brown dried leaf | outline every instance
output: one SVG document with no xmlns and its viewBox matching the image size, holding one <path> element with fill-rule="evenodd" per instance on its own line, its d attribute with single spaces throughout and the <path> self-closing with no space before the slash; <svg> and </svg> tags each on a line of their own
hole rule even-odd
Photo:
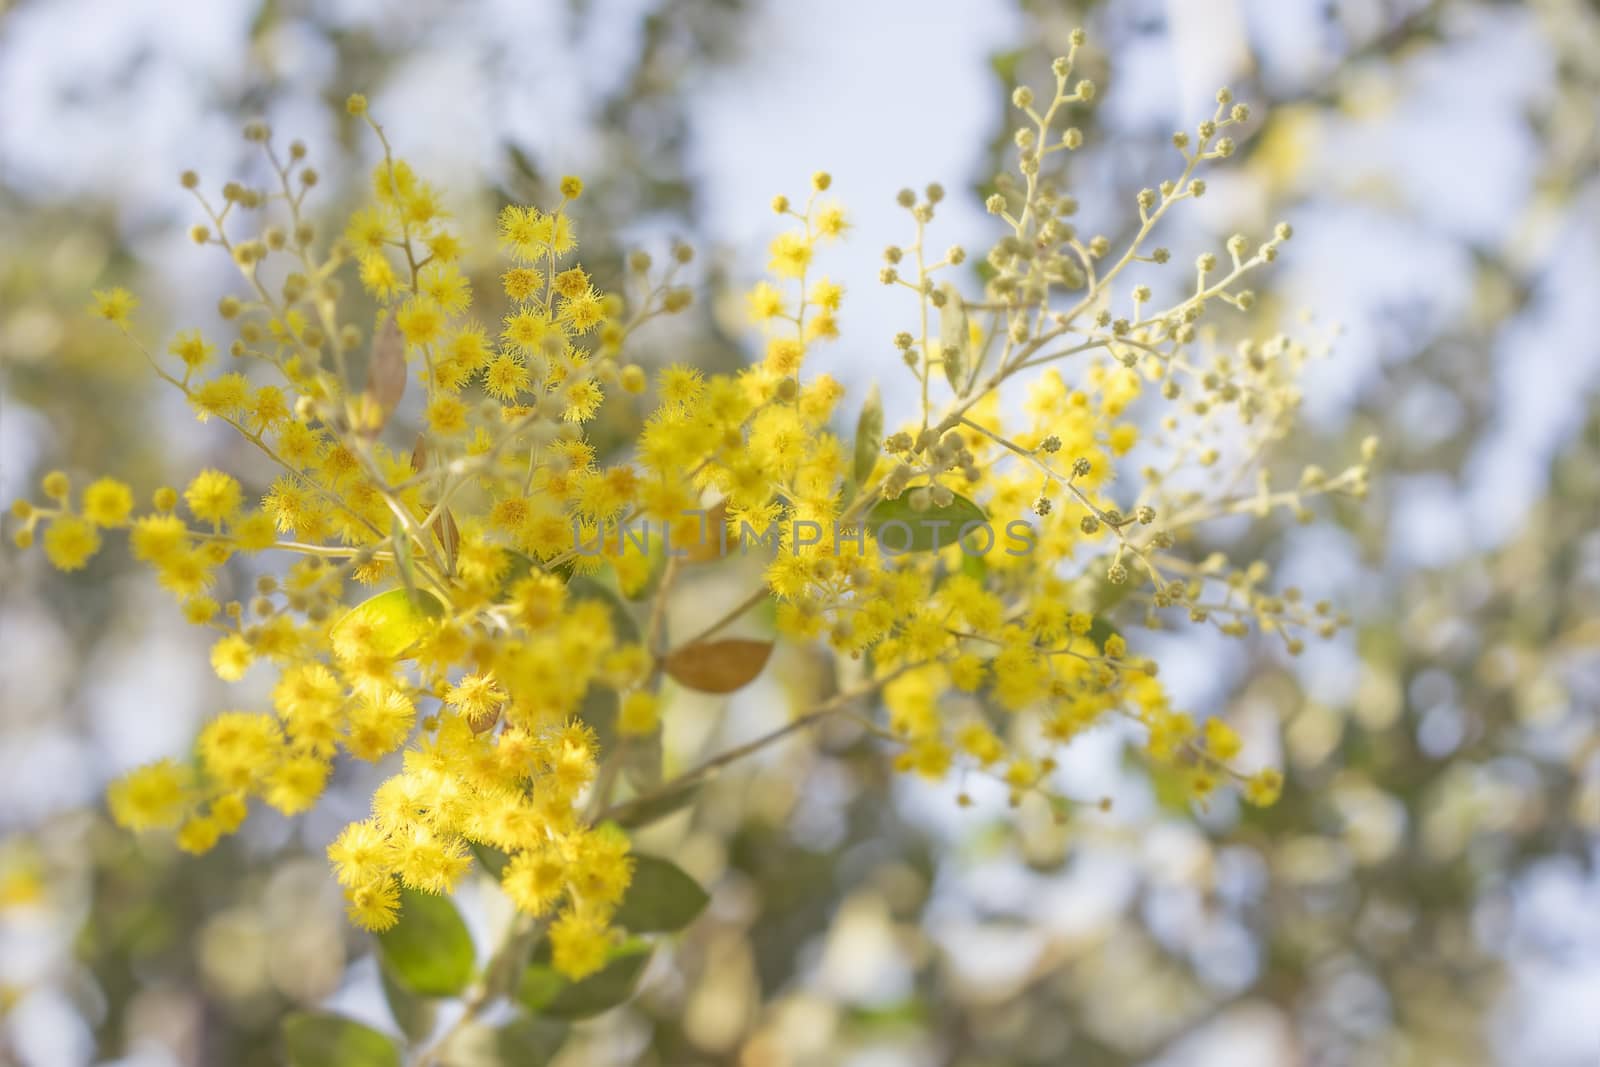
<svg viewBox="0 0 1600 1067">
<path fill-rule="evenodd" d="M 439 518 L 430 524 L 432 531 L 446 553 L 446 557 L 452 567 L 457 557 L 460 535 L 458 527 L 449 509 L 445 509 Z"/>
<path fill-rule="evenodd" d="M 663 664 L 666 673 L 675 681 L 689 689 L 710 693 L 728 693 L 738 690 L 756 678 L 765 667 L 774 647 L 771 641 L 732 638 L 693 644 L 669 653 Z"/>
</svg>

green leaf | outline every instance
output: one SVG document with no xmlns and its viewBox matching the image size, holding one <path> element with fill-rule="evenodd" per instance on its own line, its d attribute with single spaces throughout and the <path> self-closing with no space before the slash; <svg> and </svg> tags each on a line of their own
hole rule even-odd
<svg viewBox="0 0 1600 1067">
<path fill-rule="evenodd" d="M 539 168 L 530 156 L 517 143 L 505 142 L 504 147 L 508 158 L 517 174 L 523 178 L 536 184 L 542 184 L 543 178 Z"/>
<path fill-rule="evenodd" d="M 992 52 L 988 60 L 990 68 L 1007 86 L 1016 85 L 1017 69 L 1020 61 L 1027 54 L 1025 49 Z"/>
<path fill-rule="evenodd" d="M 1150 788 L 1153 798 L 1162 809 L 1175 814 L 1188 815 L 1192 810 L 1193 793 L 1188 776 L 1182 767 L 1162 762 L 1151 758 L 1137 745 L 1129 744 L 1124 746 L 1121 757 L 1121 767 L 1143 774 Z"/>
<path fill-rule="evenodd" d="M 1080 610 L 1086 610 L 1095 614 L 1109 614 L 1127 598 L 1139 585 L 1131 578 L 1119 584 L 1114 584 L 1104 578 L 1102 573 L 1089 576 L 1081 580 L 1082 589 L 1076 592 L 1076 599 L 1081 605 Z M 1103 570 L 1103 564 L 1095 569 Z"/>
<path fill-rule="evenodd" d="M 660 794 L 635 797 L 617 810 L 614 820 L 624 829 L 634 829 L 648 825 L 672 814 L 691 804 L 697 796 L 699 788 L 698 784 L 690 783 Z"/>
<path fill-rule="evenodd" d="M 569 982 L 549 964 L 547 943 L 542 945 L 524 974 L 517 998 L 534 1013 L 555 1018 L 573 1020 L 594 1016 L 621 1004 L 631 997 L 653 950 L 648 943 L 635 939 L 625 943 L 614 951 L 611 959 L 602 970 L 578 982 Z"/>
<path fill-rule="evenodd" d="M 617 743 L 616 721 L 619 713 L 619 696 L 615 690 L 597 683 L 592 683 L 585 693 L 578 712 L 580 718 L 593 729 L 602 752 L 610 752 Z"/>
<path fill-rule="evenodd" d="M 485 871 L 498 880 L 509 863 L 509 857 L 506 853 L 495 847 L 475 842 L 470 842 L 469 847 Z"/>
<path fill-rule="evenodd" d="M 249 32 L 249 40 L 253 43 L 257 43 L 263 40 L 282 20 L 283 13 L 276 0 L 265 0 L 258 8 L 255 16 L 250 25 Z"/>
<path fill-rule="evenodd" d="M 401 1067 L 401 1051 L 391 1038 L 363 1024 L 334 1014 L 296 1012 L 285 1018 L 282 1028 L 290 1067 Z"/>
<path fill-rule="evenodd" d="M 622 739 L 621 752 L 622 770 L 629 784 L 641 792 L 659 787 L 663 779 L 664 753 L 660 728 L 646 736 L 632 736 Z"/>
<path fill-rule="evenodd" d="M 848 1009 L 847 1016 L 852 1026 L 882 1030 L 904 1029 L 908 1027 L 924 1028 L 928 1021 L 928 1010 L 925 1002 L 919 999 L 909 999 L 876 1006 L 855 1006 Z"/>
<path fill-rule="evenodd" d="M 519 986 L 517 995 L 520 1002 L 536 1013 L 552 1002 L 570 984 L 546 961 L 530 963 L 524 973 Z"/>
<path fill-rule="evenodd" d="M 633 933 L 672 932 L 682 929 L 697 917 L 709 902 L 709 895 L 692 878 L 671 862 L 654 856 L 639 854 L 635 856 L 633 878 L 615 914 L 615 922 Z"/>
<path fill-rule="evenodd" d="M 466 926 L 449 898 L 405 888 L 402 894 L 400 916 L 397 924 L 377 935 L 380 955 L 400 983 L 413 992 L 426 996 L 444 997 L 458 995 L 470 983 L 475 969 L 475 950 Z"/>
<path fill-rule="evenodd" d="M 853 476 L 856 486 L 864 485 L 875 467 L 882 445 L 884 425 L 884 416 L 880 390 L 875 382 L 869 389 L 858 417 L 854 442 Z"/>
<path fill-rule="evenodd" d="M 911 490 L 892 500 L 879 500 L 867 513 L 867 526 L 887 554 L 899 554 L 933 550 L 937 546 L 941 548 L 955 544 L 963 528 L 971 524 L 987 524 L 987 516 L 979 506 L 965 497 L 956 494 L 951 503 L 943 507 L 932 507 L 920 512 L 913 510 L 910 503 Z"/>
<path fill-rule="evenodd" d="M 952 283 L 946 282 L 939 289 L 946 300 L 940 310 L 939 342 L 940 346 L 939 356 L 948 383 L 959 393 L 961 389 L 961 380 L 969 361 L 969 353 L 971 345 L 969 322 L 963 299 L 959 291 Z"/>
<path fill-rule="evenodd" d="M 412 559 L 412 548 L 409 535 L 397 516 L 392 525 L 390 540 L 393 550 L 395 569 L 401 580 L 402 587 L 411 606 L 416 607 L 420 605 L 420 592 L 416 583 L 414 565 Z"/>
<path fill-rule="evenodd" d="M 960 573 L 973 579 L 981 584 L 987 581 L 989 570 L 985 557 L 972 552 L 963 552 L 959 569 Z"/>
<path fill-rule="evenodd" d="M 379 969 L 381 988 L 390 1013 L 403 1034 L 412 1042 L 419 1042 L 431 1033 L 436 1019 L 435 1005 L 432 1001 L 415 993 L 402 984 L 387 965 L 380 962 Z"/>
<path fill-rule="evenodd" d="M 570 1032 L 566 1023 L 548 1019 L 518 1018 L 505 1024 L 493 1027 L 475 1024 L 464 1027 L 449 1040 L 442 1051 L 441 1062 L 445 1067 L 541 1067 L 555 1057 Z"/>
<path fill-rule="evenodd" d="M 431 629 L 431 621 L 443 615 L 443 604 L 427 591 L 416 591 L 415 597 L 404 588 L 395 588 L 372 597 L 351 609 L 329 631 L 335 644 L 364 628 L 370 630 L 370 641 L 373 651 L 386 657 L 397 657 L 408 650 Z"/>
<path fill-rule="evenodd" d="M 542 569 L 532 558 L 525 554 L 512 550 L 505 550 L 510 563 L 500 583 L 500 588 L 496 600 L 503 601 L 509 597 L 513 587 L 531 574 Z"/>
<path fill-rule="evenodd" d="M 1092 619 L 1091 625 L 1087 635 L 1094 643 L 1097 649 L 1103 654 L 1108 639 L 1114 635 L 1120 635 L 1120 631 L 1103 616 L 1095 615 Z"/>
</svg>

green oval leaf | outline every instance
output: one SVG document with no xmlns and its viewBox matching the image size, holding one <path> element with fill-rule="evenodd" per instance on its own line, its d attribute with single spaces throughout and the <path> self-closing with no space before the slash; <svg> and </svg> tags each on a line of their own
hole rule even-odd
<svg viewBox="0 0 1600 1067">
<path fill-rule="evenodd" d="M 633 829 L 648 825 L 672 814 L 690 805 L 698 795 L 699 784 L 691 783 L 657 793 L 647 794 L 635 797 L 612 809 L 612 820 L 625 829 Z"/>
<path fill-rule="evenodd" d="M 867 526 L 886 553 L 893 555 L 934 550 L 955 544 L 963 529 L 972 524 L 987 524 L 987 515 L 977 504 L 957 494 L 945 507 L 930 507 L 924 511 L 914 511 L 910 503 L 912 489 L 893 500 L 883 499 L 874 504 L 867 514 Z"/>
<path fill-rule="evenodd" d="M 959 573 L 973 579 L 981 584 L 987 581 L 989 570 L 984 556 L 963 551 L 959 568 Z"/>
<path fill-rule="evenodd" d="M 518 993 L 518 999 L 533 1012 L 553 1018 L 575 1020 L 597 1015 L 623 1003 L 631 997 L 652 952 L 651 946 L 644 941 L 630 940 L 614 951 L 612 958 L 602 970 L 578 982 L 569 982 L 553 969 L 548 960 L 548 948 L 544 944 L 525 972 Z"/>
<path fill-rule="evenodd" d="M 284 1018 L 283 1031 L 289 1064 L 293 1067 L 401 1067 L 401 1052 L 393 1040 L 380 1032 L 353 1020 L 332 1014 L 296 1012 Z"/>
<path fill-rule="evenodd" d="M 959 393 L 961 388 L 961 378 L 969 362 L 970 328 L 964 301 L 958 289 L 949 281 L 940 286 L 945 302 L 940 309 L 939 356 L 948 383 Z"/>
<path fill-rule="evenodd" d="M 988 61 L 990 68 L 1008 87 L 1016 84 L 1017 69 L 1021 61 L 1027 53 L 1023 48 L 1009 51 L 998 51 L 990 54 Z"/>
<path fill-rule="evenodd" d="M 570 983 L 547 962 L 531 962 L 524 973 L 520 982 L 517 995 L 520 1002 L 534 1012 L 538 1012 L 553 1001 Z"/>
<path fill-rule="evenodd" d="M 1097 561 L 1094 571 L 1098 572 L 1080 579 L 1074 589 L 1074 608 L 1099 615 L 1109 615 L 1141 584 L 1130 575 L 1129 579 L 1119 584 L 1113 584 L 1103 576 L 1106 563 Z"/>
<path fill-rule="evenodd" d="M 370 629 L 372 650 L 384 656 L 397 657 L 408 650 L 431 629 L 431 620 L 441 617 L 444 609 L 440 601 L 429 592 L 418 590 L 414 595 L 405 588 L 396 588 L 372 597 L 353 608 L 333 625 L 329 633 L 335 644 L 354 635 L 360 629 Z"/>
<path fill-rule="evenodd" d="M 636 736 L 625 738 L 620 755 L 623 772 L 628 782 L 634 789 L 642 791 L 654 789 L 661 785 L 663 778 L 663 767 L 664 755 L 661 730 L 657 729 L 654 733 L 642 737 Z"/>
<path fill-rule="evenodd" d="M 446 1043 L 441 1053 L 441 1063 L 446 1067 L 542 1067 L 554 1058 L 569 1034 L 569 1028 L 564 1022 L 535 1018 L 519 1018 L 499 1026 L 491 1027 L 478 1024 L 464 1026 Z"/>
<path fill-rule="evenodd" d="M 709 902 L 709 896 L 701 886 L 674 864 L 658 857 L 638 853 L 635 857 L 634 876 L 615 914 L 614 921 L 633 933 L 670 932 L 682 929 L 695 919 Z"/>
<path fill-rule="evenodd" d="M 497 599 L 504 600 L 509 596 L 513 587 L 519 582 L 541 568 L 532 558 L 523 553 L 507 549 L 506 554 L 510 561 L 505 573 L 501 579 Z"/>
<path fill-rule="evenodd" d="M 468 929 L 453 904 L 445 897 L 405 888 L 402 895 L 400 915 L 398 924 L 377 935 L 381 958 L 397 981 L 412 992 L 426 996 L 442 997 L 458 995 L 470 983 L 475 969 L 475 952 Z"/>
<path fill-rule="evenodd" d="M 602 752 L 610 752 L 617 742 L 616 721 L 619 710 L 619 697 L 615 690 L 598 683 L 592 683 L 586 691 L 579 709 L 579 717 L 594 730 Z"/>
<path fill-rule="evenodd" d="M 864 485 L 875 467 L 882 445 L 884 417 L 879 387 L 875 382 L 869 389 L 858 418 L 854 442 L 853 465 L 854 483 L 859 486 Z"/>
<path fill-rule="evenodd" d="M 498 881 L 511 860 L 506 853 L 495 847 L 478 842 L 469 842 L 469 847 L 485 871 Z"/>
<path fill-rule="evenodd" d="M 1091 625 L 1087 635 L 1099 651 L 1103 654 L 1108 640 L 1113 635 L 1120 636 L 1120 632 L 1106 617 L 1097 614 L 1092 617 Z"/>
<path fill-rule="evenodd" d="M 402 984 L 387 965 L 379 963 L 380 982 L 385 1001 L 395 1022 L 407 1039 L 412 1042 L 420 1042 L 432 1032 L 436 1018 L 436 1006 L 433 1001 L 414 992 Z"/>
</svg>

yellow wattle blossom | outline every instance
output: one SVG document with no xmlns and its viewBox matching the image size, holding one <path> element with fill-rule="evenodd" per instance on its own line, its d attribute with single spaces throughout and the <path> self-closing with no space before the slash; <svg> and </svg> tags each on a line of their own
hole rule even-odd
<svg viewBox="0 0 1600 1067">
<path fill-rule="evenodd" d="M 230 475 L 220 471 L 206 470 L 195 477 L 184 492 L 184 500 L 195 517 L 203 521 L 221 523 L 231 519 L 238 510 L 243 500 L 242 489 L 237 480 Z"/>
<path fill-rule="evenodd" d="M 82 506 L 84 518 L 99 527 L 114 528 L 126 525 L 134 505 L 131 489 L 126 484 L 111 478 L 101 478 L 84 489 Z"/>
<path fill-rule="evenodd" d="M 196 330 L 178 334 L 154 368 L 205 421 L 239 432 L 272 473 L 248 481 L 207 469 L 140 512 L 131 486 L 101 478 L 71 508 L 71 479 L 57 471 L 13 511 L 20 545 L 42 526 L 45 555 L 63 571 L 85 567 L 105 529 L 128 528 L 129 545 L 194 624 L 215 631 L 211 665 L 228 682 L 256 670 L 270 683 L 270 707 L 225 712 L 204 725 L 191 762 L 164 761 L 126 775 L 108 793 L 113 817 L 133 830 L 175 829 L 182 848 L 201 852 L 240 827 L 253 801 L 293 815 L 317 803 L 338 760 L 396 758 L 396 769 L 327 850 L 353 922 L 380 931 L 400 921 L 401 890 L 450 893 L 489 849 L 504 853 L 498 884 L 520 912 L 547 919 L 552 965 L 572 980 L 597 972 L 627 943 L 614 918 L 635 870 L 628 835 L 607 817 L 628 801 L 621 760 L 645 758 L 672 713 L 672 686 L 722 693 L 750 683 L 773 652 L 766 638 L 720 639 L 719 629 L 770 604 L 777 638 L 859 664 L 861 715 L 898 770 L 928 777 L 989 776 L 1012 796 L 1064 801 L 1056 756 L 1084 732 L 1113 721 L 1136 722 L 1148 758 L 1176 766 L 1197 802 L 1235 779 L 1250 803 L 1270 803 L 1283 784 L 1274 768 L 1235 769 L 1244 744 L 1221 718 L 1200 725 L 1172 704 L 1131 622 L 1169 619 L 1239 637 L 1255 624 L 1297 652 L 1305 634 L 1332 634 L 1342 618 L 1270 587 L 1268 569 L 1191 558 L 1194 528 L 1219 516 L 1302 510 L 1318 494 L 1362 495 L 1375 444 L 1344 471 L 1279 484 L 1212 445 L 1232 434 L 1253 458 L 1291 431 L 1300 399 L 1294 378 L 1313 348 L 1280 333 L 1221 344 L 1229 313 L 1251 303 L 1244 277 L 1271 262 L 1290 231 L 1282 225 L 1255 247 L 1229 240 L 1230 271 L 1209 252 L 1168 308 L 1119 277 L 1128 264 L 1165 265 L 1170 254 L 1142 244 L 1167 211 L 1204 191 L 1196 174 L 1246 112 L 1225 108 L 1178 144 L 1182 170 L 1129 207 L 1147 223 L 1123 253 L 1077 239 L 1072 205 L 1039 176 L 1063 140 L 1050 124 L 1094 94 L 1069 84 L 1072 55 L 1059 60 L 1053 102 L 1026 100 L 1015 165 L 987 203 L 1000 228 L 981 285 L 963 293 L 965 249 L 932 246 L 942 187 L 901 191 L 912 238 L 884 251 L 883 285 L 912 306 L 889 354 L 918 410 L 903 426 L 887 427 L 876 394 L 850 410 L 840 382 L 807 372 L 807 355 L 846 328 L 844 287 L 814 275 L 815 259 L 851 228 L 822 171 L 802 204 L 779 196 L 768 274 L 747 292 L 755 363 L 723 374 L 674 363 L 652 375 L 626 358 L 634 331 L 692 302 L 675 274 L 693 255 L 680 245 L 663 271 L 636 253 L 627 285 L 572 260 L 578 237 L 568 209 L 583 183 L 566 177 L 553 206 L 507 205 L 495 219 L 504 313 L 472 320 L 477 254 L 453 227 L 440 192 L 395 156 L 360 95 L 346 103 L 384 147 L 367 195 L 326 248 L 308 238 L 291 260 L 284 233 L 314 233 L 300 201 L 228 186 L 223 197 L 287 216 L 225 240 L 248 288 L 225 304 L 236 368 L 201 380 L 215 350 Z M 760 555 L 759 583 L 740 608 L 698 638 L 666 632 L 667 605 L 693 573 L 733 555 Z M 94 310 L 150 356 L 132 329 L 133 296 L 114 288 L 95 293 Z M 400 384 L 420 392 L 421 439 L 389 425 Z M 293 560 L 240 589 L 228 561 L 240 553 Z M 625 524 L 643 519 L 684 551 L 630 546 Z M 304 177 L 303 153 L 266 158 L 286 189 Z M 276 291 L 255 284 L 280 260 L 290 281 Z M 336 277 L 361 285 L 362 301 L 335 300 Z M 1159 434 L 1133 420 L 1146 405 L 1161 413 Z"/>
<path fill-rule="evenodd" d="M 190 803 L 188 796 L 189 783 L 187 773 L 171 760 L 164 760 L 135 770 L 112 785 L 108 793 L 108 801 L 112 814 L 120 824 L 135 830 L 170 828 L 177 825 Z"/>
<path fill-rule="evenodd" d="M 93 295 L 92 313 L 118 326 L 126 327 L 129 323 L 132 312 L 138 307 L 138 300 L 124 288 L 115 287 L 108 290 L 96 290 Z"/>
<path fill-rule="evenodd" d="M 189 371 L 196 370 L 208 363 L 215 351 L 215 346 L 206 342 L 198 329 L 178 334 L 170 344 L 168 351 L 179 358 Z"/>
<path fill-rule="evenodd" d="M 797 278 L 804 274 L 813 257 L 813 240 L 809 234 L 803 231 L 790 231 L 778 236 L 771 244 L 769 269 L 779 278 Z"/>
<path fill-rule="evenodd" d="M 100 539 L 94 525 L 90 521 L 78 516 L 67 514 L 54 519 L 46 529 L 44 537 L 44 548 L 51 562 L 60 570 L 71 571 L 82 569 L 100 547 Z"/>
</svg>

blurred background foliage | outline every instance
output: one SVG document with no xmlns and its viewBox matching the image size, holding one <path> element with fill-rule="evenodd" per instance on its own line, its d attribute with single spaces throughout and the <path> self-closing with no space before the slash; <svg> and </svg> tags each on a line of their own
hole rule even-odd
<svg viewBox="0 0 1600 1067">
<path fill-rule="evenodd" d="M 1600 1063 L 1600 889 L 1594 868 L 1600 811 L 1600 350 L 1590 312 L 1600 279 L 1600 12 L 1585 0 L 1212 0 L 785 5 L 764 0 L 494 3 L 121 4 L 34 0 L 5 7 L 0 27 L 0 228 L 0 489 L 13 498 L 48 468 L 109 472 L 148 489 L 202 464 L 250 466 L 221 435 L 204 432 L 81 312 L 89 288 L 116 281 L 142 294 L 148 323 L 210 326 L 223 271 L 182 244 L 188 218 L 171 176 L 194 165 L 210 180 L 241 176 L 240 121 L 261 114 L 312 143 L 331 214 L 357 196 L 371 154 L 336 117 L 345 92 L 361 88 L 422 169 L 441 168 L 469 234 L 504 200 L 547 200 L 552 175 L 581 170 L 586 258 L 600 281 L 617 280 L 628 247 L 694 243 L 704 296 L 693 315 L 645 337 L 642 361 L 736 365 L 745 339 L 728 307 L 759 265 L 763 196 L 735 180 L 805 141 L 837 173 L 872 176 L 853 195 L 865 281 L 895 186 L 936 178 L 971 191 L 957 229 L 981 220 L 980 195 L 1008 140 L 1010 86 L 1040 80 L 1073 25 L 1091 29 L 1088 71 L 1106 93 L 1070 173 L 1088 216 L 1127 226 L 1134 192 L 1166 168 L 1167 135 L 1193 120 L 1224 81 L 1256 109 L 1255 130 L 1197 215 L 1179 221 L 1174 249 L 1290 218 L 1300 234 L 1256 310 L 1267 332 L 1307 305 L 1344 334 L 1307 386 L 1307 430 L 1278 462 L 1290 470 L 1382 435 L 1386 469 L 1366 507 L 1216 531 L 1215 547 L 1339 601 L 1358 621 L 1354 635 L 1292 661 L 1265 639 L 1222 644 L 1203 634 L 1130 635 L 1178 665 L 1169 675 L 1199 711 L 1231 710 L 1260 759 L 1286 767 L 1285 798 L 1268 811 L 1174 809 L 1117 737 L 1098 737 L 1062 771 L 1063 788 L 1092 802 L 1065 822 L 988 797 L 960 812 L 950 791 L 890 780 L 881 751 L 845 725 L 726 774 L 640 839 L 713 888 L 712 906 L 647 973 L 636 1000 L 567 1034 L 556 1062 L 678 1065 L 1571 1064 Z M 281 1063 L 277 1024 L 291 1009 L 330 1004 L 392 1032 L 405 1005 L 385 1002 L 369 941 L 346 928 L 320 849 L 371 787 L 356 771 L 301 825 L 268 819 L 200 860 L 108 827 L 98 790 L 119 769 L 178 749 L 207 712 L 247 700 L 209 677 L 203 647 L 117 548 L 70 576 L 7 548 L 0 556 L 0 1063 L 47 1066 Z M 675 706 L 668 741 L 680 761 L 753 733 L 832 680 L 826 663 L 795 659 L 756 697 Z M 894 313 L 864 281 L 845 305 L 855 379 L 891 376 Z M 874 155 L 875 116 L 899 107 L 938 150 L 908 158 Z M 886 97 L 843 115 L 825 87 L 864 46 L 877 60 L 857 77 Z M 505 908 L 476 886 L 461 901 L 486 951 Z M 741 98 L 765 140 L 728 146 L 714 126 Z M 798 72 L 786 54 L 839 60 Z M 916 173 L 954 159 L 959 173 Z"/>
</svg>

